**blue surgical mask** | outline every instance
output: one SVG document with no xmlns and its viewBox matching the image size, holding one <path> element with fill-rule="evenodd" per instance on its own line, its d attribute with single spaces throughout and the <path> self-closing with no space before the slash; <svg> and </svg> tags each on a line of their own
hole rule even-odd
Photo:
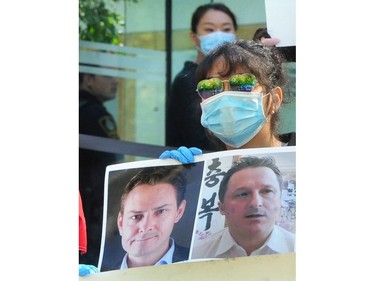
<svg viewBox="0 0 375 281">
<path fill-rule="evenodd" d="M 232 33 L 230 33 L 219 31 L 215 31 L 217 32 L 213 32 L 206 35 L 199 36 L 200 42 L 200 48 L 203 54 L 207 56 L 208 52 L 222 44 L 226 42 L 232 42 L 236 40 L 236 35 Z"/>
<path fill-rule="evenodd" d="M 264 114 L 262 99 L 262 93 L 253 93 L 229 91 L 225 91 L 212 97 L 202 101 L 201 106 L 202 109 L 201 124 L 226 144 L 234 148 L 238 148 L 246 144 L 259 132 L 266 122 L 266 118 Z"/>
</svg>

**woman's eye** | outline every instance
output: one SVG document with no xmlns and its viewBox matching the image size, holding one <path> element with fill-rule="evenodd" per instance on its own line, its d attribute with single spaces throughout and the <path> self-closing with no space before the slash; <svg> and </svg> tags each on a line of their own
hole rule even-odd
<svg viewBox="0 0 375 281">
<path fill-rule="evenodd" d="M 210 33 L 214 32 L 214 29 L 210 28 L 206 28 L 205 31 L 206 33 Z"/>
</svg>

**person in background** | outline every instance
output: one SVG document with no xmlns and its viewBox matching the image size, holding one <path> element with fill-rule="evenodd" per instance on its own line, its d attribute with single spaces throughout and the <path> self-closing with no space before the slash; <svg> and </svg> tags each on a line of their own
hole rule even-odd
<svg viewBox="0 0 375 281">
<path fill-rule="evenodd" d="M 286 61 L 286 63 L 294 63 L 295 65 L 296 59 L 296 46 L 285 46 L 281 47 L 277 46 L 280 42 L 281 41 L 277 38 L 272 38 L 270 34 L 268 33 L 267 28 L 258 28 L 254 33 L 252 40 L 259 42 L 265 45 L 266 46 L 272 46 L 277 47 L 279 51 L 284 57 Z"/>
<path fill-rule="evenodd" d="M 80 193 L 79 194 L 79 254 L 83 255 L 84 254 L 87 252 L 87 238 L 86 225 L 86 221 L 83 208 L 82 201 Z"/>
<path fill-rule="evenodd" d="M 192 258 L 229 258 L 255 255 L 278 254 L 295 252 L 295 234 L 288 231 L 280 227 L 275 224 L 280 215 L 281 209 L 281 199 L 282 175 L 273 158 L 271 157 L 254 157 L 245 157 L 236 162 L 228 171 L 220 184 L 219 193 L 219 210 L 221 214 L 225 216 L 226 226 L 223 230 L 219 231 L 200 243 L 195 245 L 192 252 Z"/>
<path fill-rule="evenodd" d="M 99 257 L 102 229 L 103 206 L 104 194 L 104 186 L 105 170 L 107 165 L 113 164 L 119 161 L 119 156 L 111 153 L 101 152 L 79 148 L 79 187 L 86 219 L 87 231 L 87 254 L 79 256 L 79 263 L 86 264 L 97 265 Z M 79 73 L 79 134 L 83 134 L 102 137 L 118 139 L 117 127 L 113 116 L 108 112 L 103 103 L 116 97 L 118 89 L 118 79 L 113 77 L 82 73 Z"/>
<path fill-rule="evenodd" d="M 202 125 L 225 144 L 227 150 L 246 148 L 296 146 L 296 133 L 292 132 L 282 134 L 278 133 L 280 119 L 279 115 L 282 105 L 290 100 L 289 92 L 281 90 L 286 81 L 283 70 L 284 59 L 280 52 L 274 47 L 269 47 L 251 40 L 237 40 L 236 42 L 226 43 L 213 50 L 202 60 L 197 69 L 197 93 L 201 98 L 201 106 L 202 110 L 201 121 Z M 190 163 L 194 161 L 194 155 L 201 154 L 202 150 L 196 147 L 189 148 L 181 145 L 177 150 L 165 151 L 159 156 L 160 159 L 173 158 L 185 163 Z"/>
<path fill-rule="evenodd" d="M 79 253 L 80 255 L 84 255 L 87 251 L 87 238 L 86 225 L 86 221 L 82 203 L 82 201 L 80 193 L 79 194 L 79 241 L 78 239 L 79 245 Z M 98 268 L 92 265 L 80 264 L 79 265 L 79 276 L 85 276 L 90 274 L 99 272 Z"/>
<path fill-rule="evenodd" d="M 117 222 L 123 248 L 126 252 L 121 265 L 120 269 L 136 267 L 167 264 L 187 260 L 189 255 L 189 249 L 178 245 L 171 236 L 174 226 L 182 217 L 184 213 L 186 205 L 186 201 L 184 197 L 186 190 L 186 180 L 183 174 L 183 168 L 180 166 L 161 166 L 159 167 L 151 167 L 145 168 L 136 174 L 124 188 L 121 198 L 121 209 L 119 212 Z"/>
<path fill-rule="evenodd" d="M 219 3 L 210 3 L 198 7 L 192 15 L 190 37 L 191 41 L 197 49 L 197 56 L 195 61 L 186 61 L 182 70 L 176 76 L 172 84 L 172 89 L 170 94 L 167 98 L 166 119 L 166 145 L 178 147 L 182 145 L 193 146 L 197 146 L 203 149 L 211 151 L 215 151 L 223 149 L 223 144 L 213 137 L 209 138 L 200 122 L 201 109 L 199 105 L 200 99 L 196 92 L 196 88 L 195 71 L 205 55 L 214 48 L 225 42 L 233 42 L 236 38 L 237 22 L 234 14 L 226 5 Z"/>
</svg>

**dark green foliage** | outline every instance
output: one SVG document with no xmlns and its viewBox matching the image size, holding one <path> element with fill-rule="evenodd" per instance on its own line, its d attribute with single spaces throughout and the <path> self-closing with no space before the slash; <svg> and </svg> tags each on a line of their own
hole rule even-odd
<svg viewBox="0 0 375 281">
<path fill-rule="evenodd" d="M 117 45 L 121 42 L 119 37 L 124 31 L 124 21 L 125 17 L 123 14 L 119 14 L 109 8 L 108 7 L 109 0 L 105 2 L 102 0 L 79 0 L 79 40 L 84 40 Z M 123 2 L 130 1 L 128 2 L 138 3 L 138 0 L 112 0 L 113 3 L 123 1 Z"/>
</svg>

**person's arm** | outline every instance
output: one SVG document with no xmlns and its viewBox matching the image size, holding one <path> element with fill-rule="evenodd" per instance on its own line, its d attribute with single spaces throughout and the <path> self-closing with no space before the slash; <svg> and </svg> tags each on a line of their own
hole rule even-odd
<svg viewBox="0 0 375 281">
<path fill-rule="evenodd" d="M 86 221 L 83 206 L 80 191 L 79 193 L 79 248 L 80 254 L 85 254 L 87 250 L 87 242 L 86 225 Z M 99 272 L 98 268 L 92 265 L 80 264 L 79 265 L 79 276 L 85 276 L 90 274 Z"/>
<path fill-rule="evenodd" d="M 280 41 L 279 39 L 275 38 L 266 38 L 262 37 L 260 41 L 266 46 L 273 47 L 271 46 L 276 46 Z"/>
</svg>

